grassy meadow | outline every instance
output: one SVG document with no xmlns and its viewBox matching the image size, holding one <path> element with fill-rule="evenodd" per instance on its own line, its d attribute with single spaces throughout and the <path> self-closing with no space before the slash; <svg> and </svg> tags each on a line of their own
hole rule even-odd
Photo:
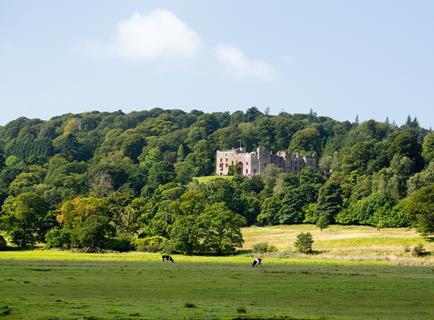
<svg viewBox="0 0 434 320">
<path fill-rule="evenodd" d="M 252 254 L 243 254 L 227 257 L 184 256 L 174 255 L 175 263 L 161 263 L 160 255 L 136 252 L 97 254 L 84 254 L 71 251 L 39 250 L 0 252 L 0 318 L 11 319 L 434 319 L 434 313 L 434 265 L 430 257 L 420 258 L 400 257 L 409 261 L 380 258 L 382 254 L 399 255 L 404 251 L 404 246 L 422 243 L 431 248 L 433 244 L 407 229 L 386 229 L 378 230 L 374 228 L 332 226 L 322 232 L 311 226 L 280 226 L 262 228 L 252 227 L 243 229 L 246 250 L 256 243 L 266 241 L 276 245 L 281 251 L 264 257 L 263 265 L 258 268 L 251 268 Z M 291 254 L 293 238 L 301 231 L 311 231 L 316 241 L 313 247 L 321 253 L 311 256 Z"/>
<path fill-rule="evenodd" d="M 386 261 L 397 264 L 418 265 L 434 265 L 434 255 L 427 256 L 422 258 L 413 256 L 411 251 L 416 245 L 421 244 L 430 252 L 434 252 L 434 238 L 422 238 L 414 229 L 404 228 L 378 228 L 366 226 L 346 226 L 332 225 L 322 231 L 314 225 L 282 225 L 266 227 L 254 227 L 243 228 L 242 232 L 245 241 L 243 249 L 251 249 L 256 243 L 265 242 L 276 246 L 279 251 L 271 256 L 297 258 L 360 261 Z M 313 235 L 314 243 L 313 247 L 317 254 L 309 256 L 299 254 L 294 251 L 293 244 L 299 232 L 309 232 Z"/>
</svg>

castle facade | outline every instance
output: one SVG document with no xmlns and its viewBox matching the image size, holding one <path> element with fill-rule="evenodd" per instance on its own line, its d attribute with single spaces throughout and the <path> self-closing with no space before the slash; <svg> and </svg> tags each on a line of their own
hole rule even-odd
<svg viewBox="0 0 434 320">
<path fill-rule="evenodd" d="M 255 152 L 247 152 L 241 147 L 228 150 L 217 150 L 216 155 L 216 175 L 228 175 L 231 167 L 236 169 L 238 175 L 245 176 L 257 176 L 264 172 L 264 171 L 268 165 L 273 164 L 287 172 L 299 173 L 305 166 L 317 167 L 317 160 L 315 156 L 309 157 L 305 156 L 301 157 L 297 155 L 293 156 L 285 151 L 280 151 L 275 154 L 263 148 L 258 147 Z"/>
</svg>

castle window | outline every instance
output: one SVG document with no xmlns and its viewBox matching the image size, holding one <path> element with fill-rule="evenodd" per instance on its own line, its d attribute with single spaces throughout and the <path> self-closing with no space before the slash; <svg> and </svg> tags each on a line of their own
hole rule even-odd
<svg viewBox="0 0 434 320">
<path fill-rule="evenodd" d="M 248 162 L 246 162 L 246 165 L 248 165 Z"/>
<path fill-rule="evenodd" d="M 226 163 L 225 167 L 228 167 L 228 164 Z"/>
<path fill-rule="evenodd" d="M 248 174 L 248 169 L 246 169 L 246 174 Z"/>
<path fill-rule="evenodd" d="M 223 160 L 224 159 L 220 158 L 220 162 L 223 162 Z"/>
<path fill-rule="evenodd" d="M 228 158 L 226 158 L 226 162 L 228 162 Z"/>
</svg>

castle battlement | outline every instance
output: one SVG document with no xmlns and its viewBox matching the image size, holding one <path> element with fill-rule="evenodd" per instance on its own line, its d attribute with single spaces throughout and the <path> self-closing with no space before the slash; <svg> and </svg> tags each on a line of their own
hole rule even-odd
<svg viewBox="0 0 434 320">
<path fill-rule="evenodd" d="M 297 153 L 294 157 L 285 151 L 279 151 L 275 154 L 259 146 L 254 152 L 247 152 L 241 147 L 228 150 L 217 150 L 216 155 L 216 175 L 228 175 L 230 166 L 236 166 L 238 175 L 245 176 L 257 176 L 264 172 L 264 171 L 268 165 L 273 164 L 287 172 L 299 173 L 305 166 L 317 167 L 317 160 L 315 156 L 309 157 L 306 156 L 300 157 Z"/>
</svg>

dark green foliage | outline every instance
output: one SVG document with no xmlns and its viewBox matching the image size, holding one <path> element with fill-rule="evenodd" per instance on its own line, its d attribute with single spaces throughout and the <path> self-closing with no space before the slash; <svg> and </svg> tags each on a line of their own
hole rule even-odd
<svg viewBox="0 0 434 320">
<path fill-rule="evenodd" d="M 46 248 L 50 249 L 51 248 L 60 248 L 62 249 L 67 248 L 71 248 L 72 238 L 72 234 L 70 230 L 62 228 L 54 228 L 47 232 L 45 236 Z"/>
<path fill-rule="evenodd" d="M 339 213 L 336 218 L 336 222 L 344 224 L 357 224 L 379 226 L 385 226 L 381 221 L 382 217 L 389 215 L 395 203 L 393 199 L 388 194 L 379 192 L 380 193 L 374 193 L 369 196 L 357 201 L 352 202 L 349 207 Z"/>
<path fill-rule="evenodd" d="M 429 132 L 425 137 L 423 141 L 423 147 L 422 145 L 423 150 L 422 153 L 424 158 L 426 162 L 429 162 L 434 160 L 434 132 Z"/>
<path fill-rule="evenodd" d="M 5 250 L 7 247 L 7 243 L 4 237 L 0 235 L 0 251 Z"/>
<path fill-rule="evenodd" d="M 61 154 L 71 161 L 78 160 L 76 161 L 86 160 L 87 157 L 86 152 L 82 145 L 79 143 L 74 135 L 70 133 L 57 137 L 53 142 L 56 152 Z"/>
<path fill-rule="evenodd" d="M 46 231 L 53 227 L 48 214 L 48 207 L 44 200 L 38 195 L 31 192 L 23 193 L 15 197 L 11 196 L 7 198 L 2 208 L 4 214 L 1 218 L 2 229 L 9 235 L 13 243 L 21 247 L 31 246 L 37 241 L 43 240 Z"/>
<path fill-rule="evenodd" d="M 98 248 L 104 248 L 107 240 L 113 230 L 112 226 L 110 224 L 110 213 L 107 207 L 103 201 L 99 199 L 90 197 L 86 198 L 77 198 L 73 200 L 65 202 L 61 208 L 61 215 L 59 215 L 58 219 L 66 229 L 70 230 L 72 237 L 72 244 L 77 247 L 84 248 L 89 248 L 93 249 Z"/>
<path fill-rule="evenodd" d="M 171 252 L 170 247 L 170 242 L 165 238 L 161 236 L 151 236 L 153 237 L 140 238 L 135 240 L 134 244 L 136 248 L 137 251 L 152 252 L 165 252 L 169 253 Z"/>
<path fill-rule="evenodd" d="M 431 184 L 416 191 L 410 195 L 405 204 L 405 210 L 410 213 L 416 217 L 416 222 L 417 230 L 422 233 L 426 234 L 430 234 L 434 233 L 434 184 Z"/>
<path fill-rule="evenodd" d="M 184 307 L 187 308 L 196 308 L 196 305 L 192 303 L 187 302 L 187 303 L 184 304 Z"/>
<path fill-rule="evenodd" d="M 124 233 L 119 233 L 116 237 L 108 239 L 105 244 L 105 248 L 111 250 L 122 252 L 126 252 L 135 249 L 135 245 L 134 245 L 132 236 L 130 234 Z"/>
<path fill-rule="evenodd" d="M 294 243 L 294 247 L 299 251 L 302 253 L 306 253 L 307 254 L 312 253 L 314 240 L 313 239 L 311 233 L 307 232 L 308 233 L 302 233 L 298 234 L 295 242 Z"/>
<path fill-rule="evenodd" d="M 316 209 L 316 216 L 318 220 L 322 215 L 330 223 L 335 221 L 335 216 L 341 211 L 343 202 L 342 193 L 343 193 L 342 188 L 339 182 L 337 177 L 332 177 L 320 188 Z"/>
<path fill-rule="evenodd" d="M 430 254 L 430 253 L 426 251 L 423 245 L 424 244 L 419 244 L 413 248 L 412 253 L 414 256 L 421 257 L 425 256 Z"/>
<path fill-rule="evenodd" d="M 243 314 L 247 313 L 247 311 L 245 307 L 238 307 L 236 311 L 237 311 L 237 313 Z"/>
<path fill-rule="evenodd" d="M 321 231 L 329 226 L 329 221 L 326 216 L 322 215 L 321 215 L 316 224 L 317 227 L 320 228 Z"/>
<path fill-rule="evenodd" d="M 54 227 L 61 227 L 47 236 L 51 246 L 68 246 L 68 242 L 62 243 L 61 229 L 70 230 L 71 246 L 125 249 L 128 245 L 126 238 L 164 236 L 179 252 L 219 254 L 231 253 L 241 241 L 237 227 L 246 224 L 279 224 L 314 223 L 322 228 L 331 223 L 372 225 L 378 227 L 417 226 L 421 232 L 432 233 L 432 185 L 434 181 L 433 133 L 420 127 L 415 119 L 410 118 L 402 128 L 373 120 L 354 124 L 316 115 L 313 111 L 308 114 L 290 114 L 283 112 L 274 116 L 253 107 L 246 111 L 205 113 L 196 110 L 190 111 L 154 109 L 126 114 L 122 112 L 93 112 L 73 115 L 67 114 L 45 121 L 20 118 L 0 128 L 0 203 L 2 207 L 0 229 L 16 244 L 25 246 L 44 240 L 47 232 Z M 237 169 L 232 167 L 233 180 L 215 180 L 208 183 L 196 183 L 194 177 L 214 174 L 215 151 L 239 146 L 239 139 L 248 152 L 262 146 L 272 151 L 285 150 L 302 156 L 317 153 L 319 168 L 305 168 L 298 174 L 286 173 L 274 165 L 268 165 L 261 177 L 248 178 L 237 175 Z M 87 197 L 95 197 L 91 206 L 105 207 L 103 214 L 84 216 L 68 226 L 61 219 L 59 225 L 55 222 L 56 211 L 66 204 Z M 22 206 L 11 205 L 17 198 L 33 196 L 35 201 L 24 201 Z M 228 234 L 218 224 L 231 226 Z M 220 214 L 211 215 L 211 207 Z M 224 240 L 215 235 L 222 233 Z"/>
</svg>

